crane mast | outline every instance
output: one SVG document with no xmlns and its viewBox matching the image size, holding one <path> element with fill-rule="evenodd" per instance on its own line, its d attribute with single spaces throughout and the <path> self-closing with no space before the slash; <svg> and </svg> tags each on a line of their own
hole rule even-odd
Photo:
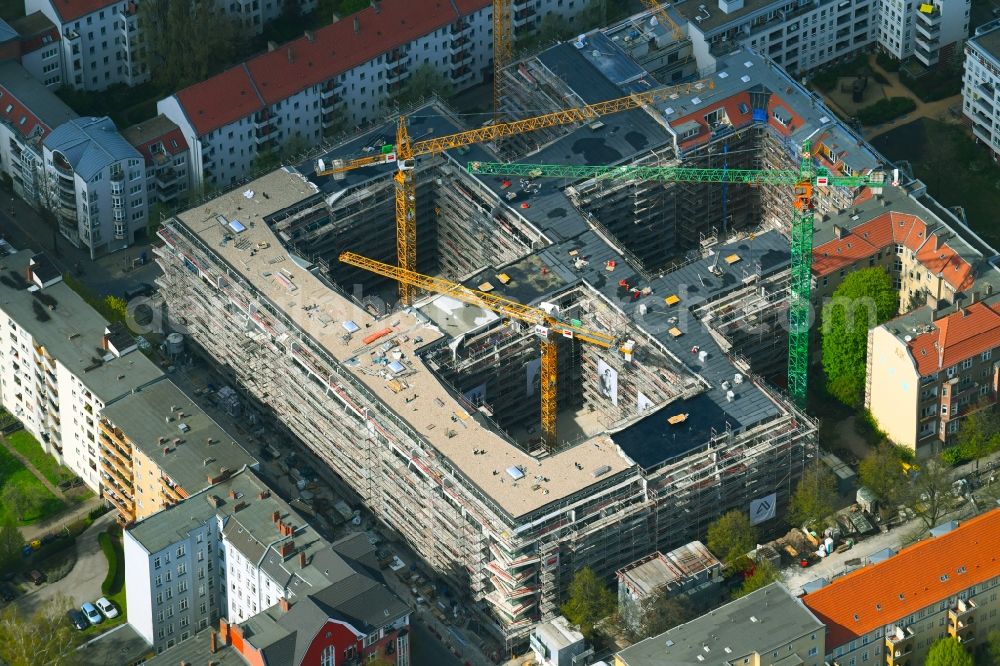
<svg viewBox="0 0 1000 666">
<path fill-rule="evenodd" d="M 504 93 L 504 80 L 503 73 L 512 60 L 513 44 L 513 29 L 512 0 L 493 0 L 493 47 L 494 69 L 493 92 L 493 115 L 494 123 L 499 123 L 501 119 L 501 112 Z"/>
<path fill-rule="evenodd" d="M 619 346 L 614 336 L 586 329 L 581 326 L 563 321 L 556 316 L 554 308 L 548 311 L 523 304 L 498 295 L 477 291 L 445 279 L 421 274 L 411 270 L 377 261 L 351 252 L 343 252 L 338 259 L 344 263 L 396 281 L 409 287 L 448 296 L 465 303 L 485 308 L 501 315 L 533 326 L 541 347 L 541 424 L 545 444 L 551 450 L 556 445 L 557 389 L 557 337 L 561 336 L 594 345 L 604 349 L 616 348 L 630 360 L 634 346 L 634 341 L 626 341 Z"/>
<path fill-rule="evenodd" d="M 881 183 L 884 177 L 879 173 L 857 176 L 833 175 L 824 167 L 816 167 L 811 152 L 811 142 L 807 140 L 802 145 L 799 168 L 782 170 L 629 165 L 617 166 L 522 164 L 518 163 L 474 162 L 467 164 L 467 172 L 478 175 L 517 176 L 526 178 L 553 177 L 571 179 L 639 180 L 669 182 L 693 182 L 791 185 L 795 188 L 792 206 L 789 320 L 789 336 L 787 380 L 789 393 L 796 404 L 804 408 L 807 400 L 809 351 L 809 320 L 811 296 L 811 273 L 814 226 L 814 188 L 830 186 L 855 187 Z"/>
</svg>

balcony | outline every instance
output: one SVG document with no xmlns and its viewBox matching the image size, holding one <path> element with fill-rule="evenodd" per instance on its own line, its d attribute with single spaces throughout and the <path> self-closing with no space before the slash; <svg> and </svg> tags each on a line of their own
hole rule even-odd
<svg viewBox="0 0 1000 666">
<path fill-rule="evenodd" d="M 185 496 L 177 485 L 162 475 L 160 478 L 160 483 L 163 494 L 166 499 L 171 502 L 178 502 L 184 499 Z"/>
<path fill-rule="evenodd" d="M 941 20 L 941 12 L 936 6 L 931 13 L 917 12 L 917 22 L 918 26 L 922 22 L 929 27 L 939 27 Z"/>
<path fill-rule="evenodd" d="M 131 503 L 110 492 L 107 492 L 104 497 L 112 503 L 126 522 L 126 524 L 131 524 L 135 519 L 134 508 Z"/>
<path fill-rule="evenodd" d="M 256 113 L 253 119 L 253 125 L 254 129 L 260 129 L 269 126 L 274 121 L 274 117 L 264 110 L 263 112 Z"/>
<path fill-rule="evenodd" d="M 885 638 L 886 650 L 886 662 L 887 666 L 915 666 L 910 658 L 914 648 L 914 633 L 912 629 L 908 628 L 904 629 L 896 625 L 891 631 L 887 633 Z"/>
<path fill-rule="evenodd" d="M 398 65 L 393 67 L 389 67 L 386 72 L 386 79 L 389 84 L 401 81 L 408 73 L 406 67 L 401 65 Z"/>
<path fill-rule="evenodd" d="M 948 634 L 963 644 L 973 643 L 976 639 L 975 624 L 977 606 L 973 600 L 962 600 L 960 599 L 954 608 L 949 608 L 947 613 L 948 617 Z"/>
<path fill-rule="evenodd" d="M 331 98 L 339 98 L 338 90 L 339 86 L 333 85 L 323 89 L 320 94 L 321 100 L 327 100 Z"/>
<path fill-rule="evenodd" d="M 926 66 L 930 67 L 938 63 L 939 59 L 939 53 L 936 49 L 933 52 L 923 48 L 919 40 L 915 49 L 914 54 L 920 62 Z"/>
</svg>

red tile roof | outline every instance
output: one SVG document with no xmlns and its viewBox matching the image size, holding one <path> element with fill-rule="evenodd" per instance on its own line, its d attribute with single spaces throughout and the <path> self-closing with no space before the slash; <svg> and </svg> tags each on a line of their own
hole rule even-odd
<svg viewBox="0 0 1000 666">
<path fill-rule="evenodd" d="M 381 0 L 378 11 L 370 7 L 316 31 L 312 37 L 304 36 L 272 51 L 256 56 L 242 65 L 180 91 L 176 95 L 187 117 L 199 135 L 203 135 L 307 88 L 324 82 L 395 48 L 452 23 L 460 18 L 489 5 L 491 0 L 458 0 L 453 4 L 448 0 Z M 355 19 L 360 23 L 360 32 L 354 32 Z"/>
<path fill-rule="evenodd" d="M 86 15 L 107 7 L 110 7 L 118 4 L 121 0 L 50 0 L 53 7 L 61 19 L 63 23 L 72 22 Z"/>
<path fill-rule="evenodd" d="M 684 151 L 708 142 L 711 138 L 708 124 L 705 120 L 705 116 L 720 107 L 724 107 L 730 123 L 737 128 L 747 125 L 752 122 L 752 106 L 749 93 L 741 92 L 705 106 L 701 106 L 694 112 L 669 122 L 672 127 L 677 127 L 688 122 L 694 122 L 701 126 L 701 130 L 698 135 L 680 143 L 679 148 Z M 771 95 L 768 105 L 768 123 L 784 136 L 789 136 L 794 129 L 801 127 L 804 122 L 802 118 L 775 95 Z M 788 114 L 792 119 L 788 128 L 779 122 L 773 116 L 774 108 L 779 108 Z M 744 104 L 748 111 L 744 114 L 740 110 L 740 104 Z"/>
<path fill-rule="evenodd" d="M 42 120 L 35 115 L 10 92 L 4 85 L 0 82 L 0 118 L 13 128 L 24 138 L 30 137 L 38 127 L 42 139 L 50 133 L 52 128 L 48 127 Z"/>
<path fill-rule="evenodd" d="M 960 311 L 953 313 L 934 322 L 934 330 L 918 335 L 908 343 L 909 350 L 917 365 L 918 372 L 923 377 L 947 368 L 994 348 L 1000 347 L 1000 304 L 979 302 L 972 304 Z"/>
<path fill-rule="evenodd" d="M 827 627 L 826 648 L 827 653 L 880 627 L 891 624 L 926 607 L 939 602 L 975 584 L 1000 574 L 1000 508 L 967 521 L 950 533 L 918 542 L 879 564 L 867 566 L 838 579 L 821 589 L 803 596 L 802 601 Z"/>
<path fill-rule="evenodd" d="M 893 244 L 901 244 L 916 252 L 916 259 L 930 272 L 941 277 L 956 290 L 968 289 L 974 281 L 972 266 L 946 243 L 942 244 L 937 234 L 926 235 L 928 230 L 925 222 L 917 216 L 893 212 L 887 212 L 853 228 L 840 239 L 834 239 L 815 247 L 813 251 L 813 274 L 819 276 L 828 275 L 857 261 L 871 256 Z"/>
</svg>

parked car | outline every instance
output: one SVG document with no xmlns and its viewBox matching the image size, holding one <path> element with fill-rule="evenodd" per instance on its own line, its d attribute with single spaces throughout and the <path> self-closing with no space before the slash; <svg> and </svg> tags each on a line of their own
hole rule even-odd
<svg viewBox="0 0 1000 666">
<path fill-rule="evenodd" d="M 148 296 L 156 291 L 156 287 L 150 283 L 142 282 L 135 286 L 124 291 L 123 295 L 126 300 L 129 300 L 141 296 Z"/>
<path fill-rule="evenodd" d="M 32 570 L 26 574 L 27 581 L 28 580 L 36 585 L 40 585 L 45 582 L 47 578 L 45 574 L 37 570 Z"/>
<path fill-rule="evenodd" d="M 88 628 L 90 624 L 86 616 L 80 611 L 75 609 L 71 609 L 66 614 L 71 624 L 77 629 L 82 631 Z"/>
<path fill-rule="evenodd" d="M 97 607 L 103 615 L 109 619 L 117 617 L 119 613 L 113 603 L 109 601 L 106 597 L 101 597 L 96 603 Z"/>
<path fill-rule="evenodd" d="M 84 615 L 91 625 L 95 625 L 98 624 L 104 620 L 104 618 L 94 605 L 86 601 L 81 607 Z"/>
<path fill-rule="evenodd" d="M 0 586 L 0 600 L 6 603 L 12 601 L 17 595 L 16 591 L 9 585 L 4 584 Z"/>
</svg>

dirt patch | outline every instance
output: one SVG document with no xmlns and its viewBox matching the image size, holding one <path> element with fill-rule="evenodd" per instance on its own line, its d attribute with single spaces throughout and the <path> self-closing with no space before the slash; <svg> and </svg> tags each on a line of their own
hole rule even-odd
<svg viewBox="0 0 1000 666">
<path fill-rule="evenodd" d="M 872 77 L 868 77 L 860 101 L 855 101 L 853 95 L 853 87 L 857 77 L 841 77 L 836 87 L 827 94 L 843 111 L 850 115 L 854 115 L 858 110 L 888 97 L 884 86 L 875 81 Z"/>
</svg>

